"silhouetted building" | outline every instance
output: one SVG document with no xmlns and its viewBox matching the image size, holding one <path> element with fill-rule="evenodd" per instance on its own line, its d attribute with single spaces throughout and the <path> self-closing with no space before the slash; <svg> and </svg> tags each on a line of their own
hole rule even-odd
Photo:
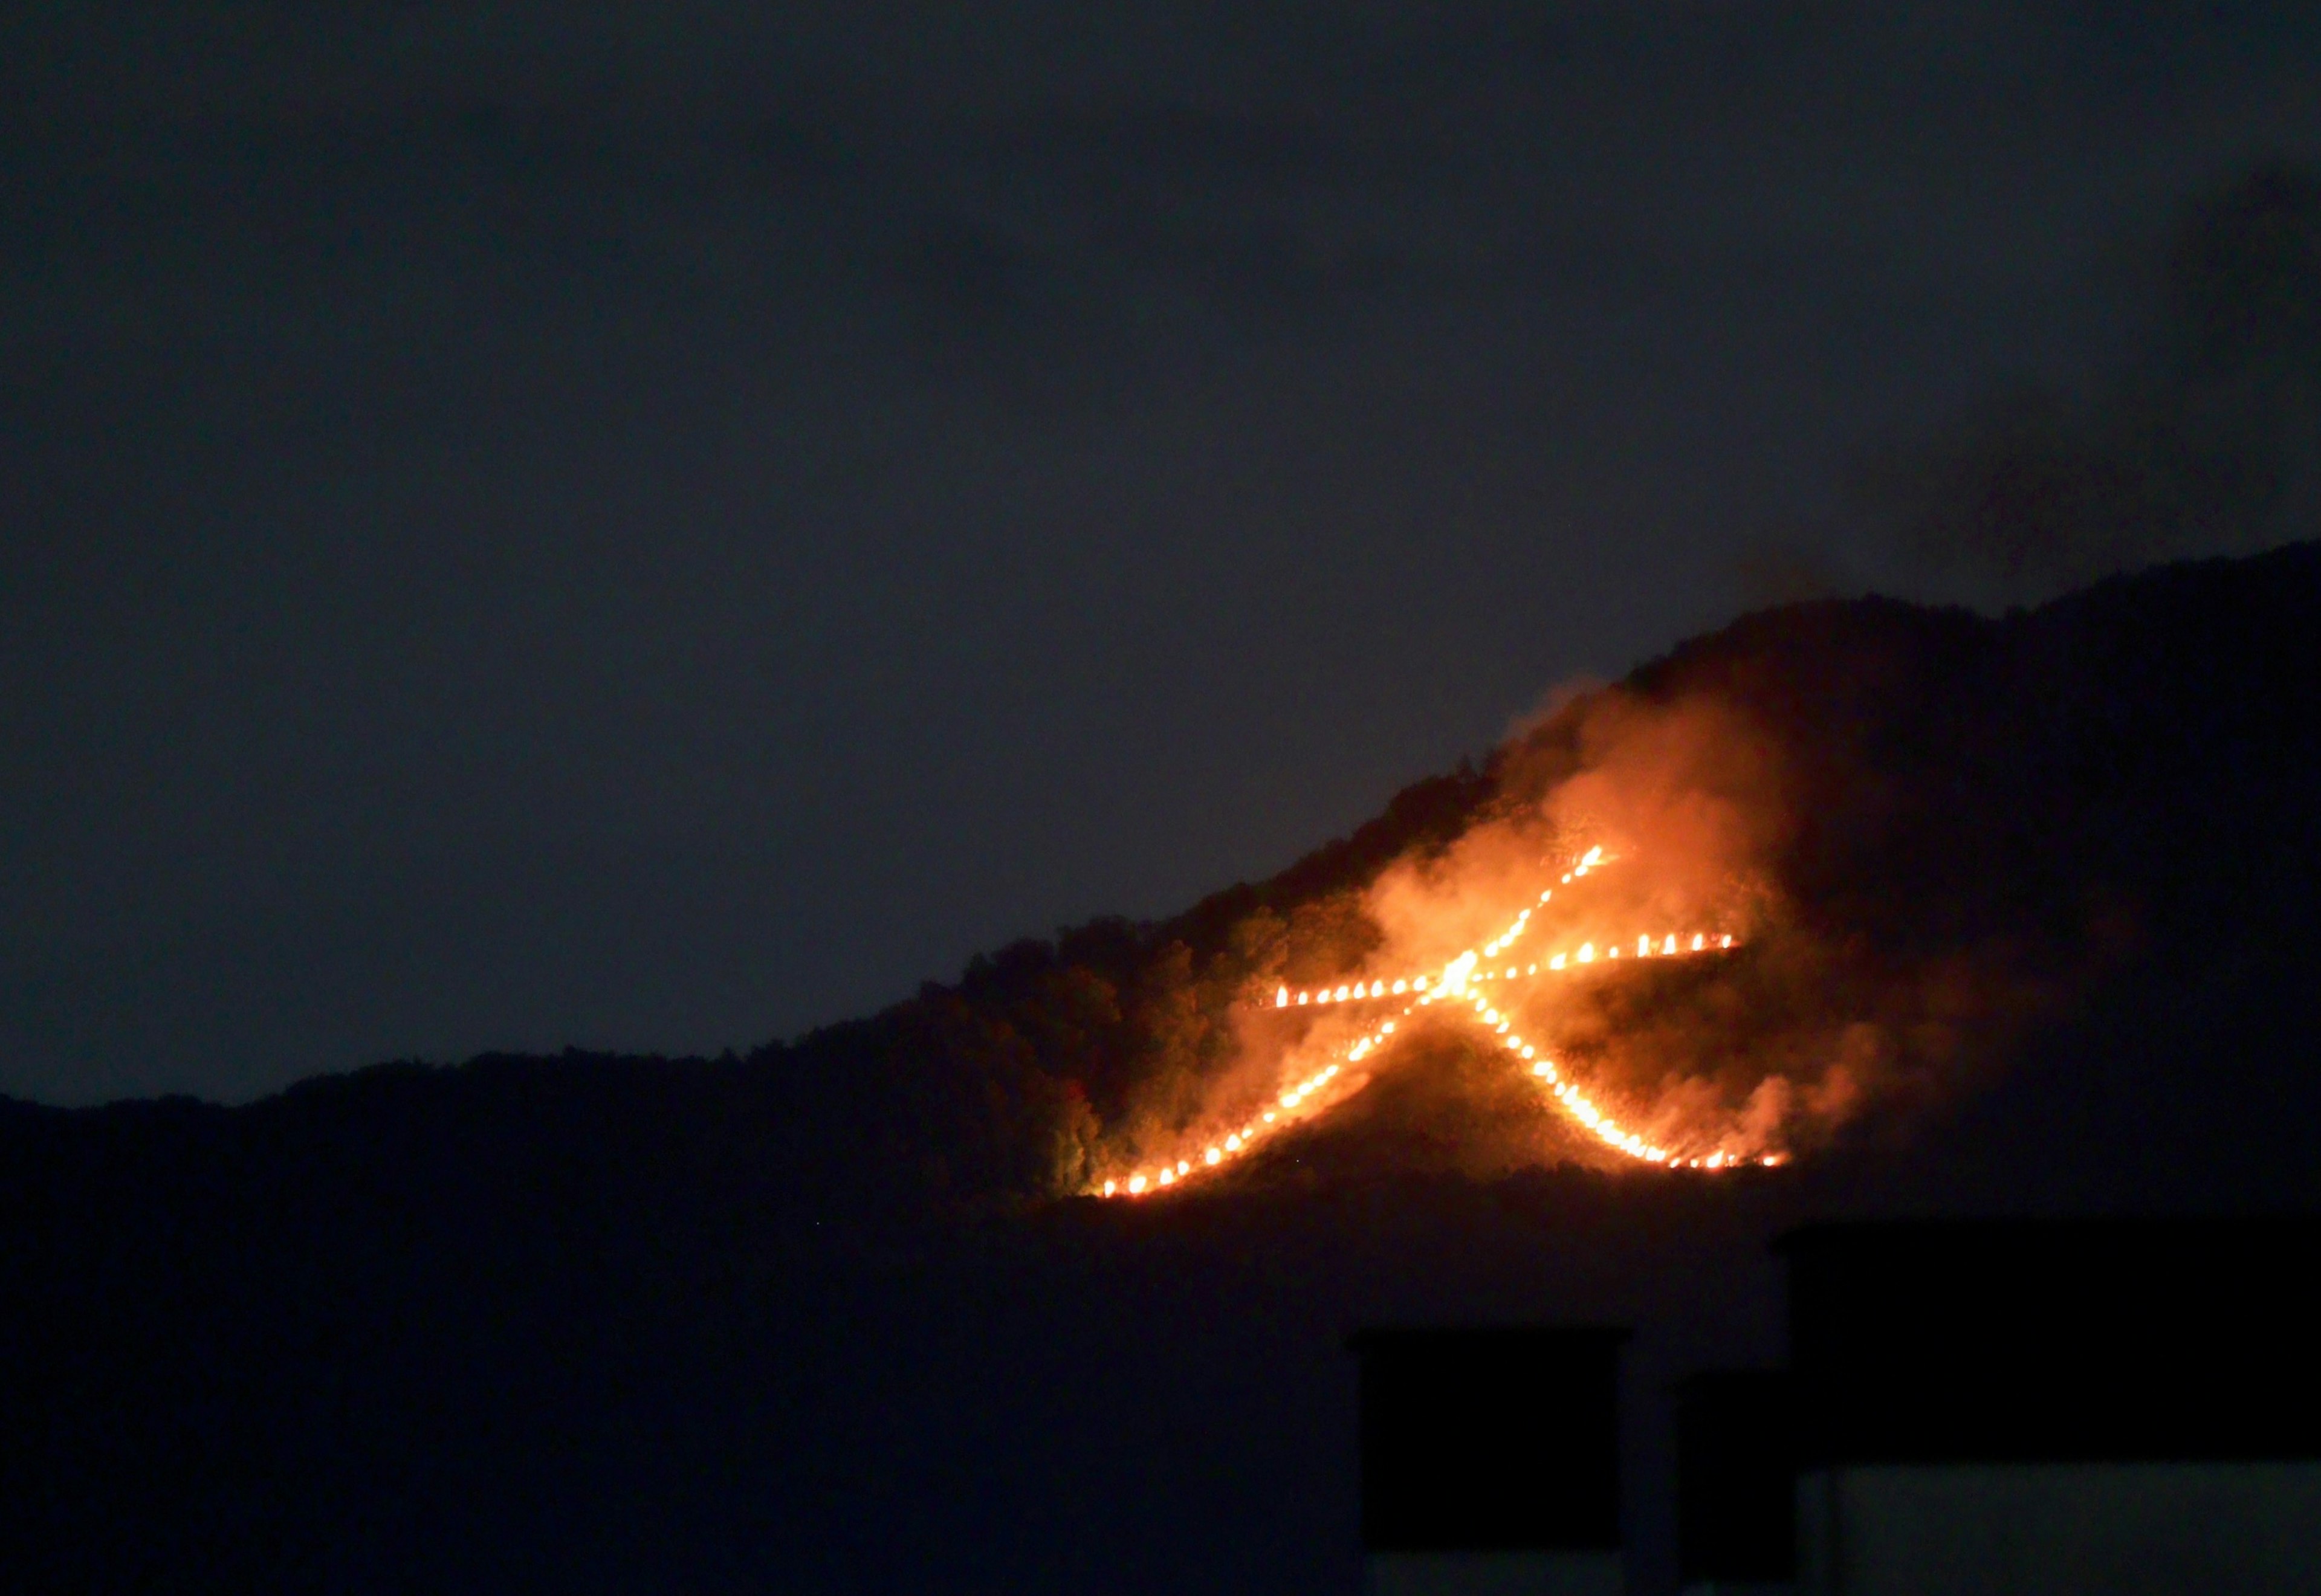
<svg viewBox="0 0 2321 1596">
<path fill-rule="evenodd" d="M 1786 1237 L 1799 1457 L 1797 1500 L 1801 1575 L 1807 1590 L 1834 1592 L 2321 1592 L 2321 1380 L 2316 1380 L 2317 1229 L 2306 1221 L 2210 1221 L 1866 1223 L 1811 1228 Z"/>
<path fill-rule="evenodd" d="M 1797 1570 L 1795 1506 L 1797 1463 L 1794 1405 L 1788 1375 L 1779 1370 L 1714 1371 L 1692 1375 L 1677 1386 L 1679 1567 L 1681 1587 L 1690 1596 L 1769 1596 L 1793 1591 Z"/>
<path fill-rule="evenodd" d="M 1617 1349 L 1628 1332 L 1608 1328 L 1481 1328 L 1365 1330 L 1351 1342 L 1360 1357 L 1361 1526 L 1370 1596 L 1616 1596 L 1624 1587 L 1618 1509 Z"/>
</svg>

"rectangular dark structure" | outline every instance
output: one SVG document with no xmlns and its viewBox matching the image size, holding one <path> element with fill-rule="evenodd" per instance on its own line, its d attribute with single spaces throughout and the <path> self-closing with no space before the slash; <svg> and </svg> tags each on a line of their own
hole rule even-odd
<svg viewBox="0 0 2321 1596">
<path fill-rule="evenodd" d="M 1384 1328 L 1362 1332 L 1351 1342 L 1361 1359 L 1361 1524 L 1364 1545 L 1372 1552 L 1613 1551 L 1619 1546 L 1617 1358 L 1627 1332 L 1612 1328 Z"/>
<path fill-rule="evenodd" d="M 1788 1582 L 1797 1575 L 1797 1546 L 1795 1504 L 1797 1462 L 1793 1405 L 1789 1379 L 1781 1370 L 1711 1371 L 1689 1377 L 1678 1386 L 1678 1494 L 1679 1577 L 1685 1586 Z"/>
<path fill-rule="evenodd" d="M 1985 1591 L 2107 1591 L 2126 1596 L 2266 1596 L 2321 1590 L 2321 1372 L 2315 1356 L 2321 1229 L 2307 1220 L 1891 1222 L 1817 1227 L 1789 1235 L 1792 1362 L 1801 1440 L 1796 1504 L 1802 1588 L 1852 1596 L 1982 1596 Z"/>
<path fill-rule="evenodd" d="M 2305 1219 L 1924 1222 L 1821 1226 L 1793 1233 L 1778 1244 L 1790 1268 L 1791 1334 L 1804 1456 L 1807 1464 L 2253 1459 L 2321 1456 L 2321 1226 Z"/>
</svg>

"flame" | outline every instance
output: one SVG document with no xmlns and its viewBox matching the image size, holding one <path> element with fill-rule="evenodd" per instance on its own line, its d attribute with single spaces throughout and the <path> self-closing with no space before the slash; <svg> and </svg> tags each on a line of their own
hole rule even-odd
<svg viewBox="0 0 2321 1596">
<path fill-rule="evenodd" d="M 1788 1154 L 1777 1150 L 1745 1156 L 1720 1147 L 1703 1155 L 1683 1155 L 1622 1124 L 1517 1030 L 1513 1020 L 1475 989 L 1479 984 L 1539 976 L 1543 964 L 1507 965 L 1502 974 L 1481 967 L 1481 957 L 1496 957 L 1527 932 L 1534 909 L 1526 905 L 1497 937 L 1448 961 L 1440 970 L 1296 991 L 1293 1006 L 1341 1003 L 1407 995 L 1412 1000 L 1346 1045 L 1342 1058 L 1279 1088 L 1274 1108 L 1202 1149 L 1197 1168 L 1188 1158 L 1160 1165 L 1155 1176 L 1134 1171 L 1124 1181 L 1110 1177 L 1092 1190 L 1103 1196 L 1139 1196 L 1233 1163 L 1293 1122 L 1282 1116 L 1322 1111 L 1315 1100 L 1337 1083 L 1345 1066 L 1368 1058 L 1396 1033 L 1398 1019 L 1445 1002 L 1463 1002 L 1489 1039 L 1540 1083 L 1564 1113 L 1605 1147 L 1643 1163 L 1719 1172 L 1750 1163 L 1771 1168 L 1788 1162 Z M 1697 931 L 1686 942 L 1678 932 L 1639 933 L 1634 945 L 1637 957 L 1729 950 L 1736 945 L 1734 934 Z M 1543 962 L 1550 975 L 1592 963 L 1598 954 L 1590 940 L 1571 954 L 1555 951 Z M 1588 849 L 1561 879 L 1568 882 L 1611 862 L 1598 846 Z M 1293 1007 L 1291 989 L 1283 984 L 1275 993 L 1274 1009 Z M 1607 944 L 1605 957 L 1618 958 L 1623 950 L 1617 941 Z M 1540 893 L 1539 903 L 1551 900 L 1552 887 Z"/>
</svg>

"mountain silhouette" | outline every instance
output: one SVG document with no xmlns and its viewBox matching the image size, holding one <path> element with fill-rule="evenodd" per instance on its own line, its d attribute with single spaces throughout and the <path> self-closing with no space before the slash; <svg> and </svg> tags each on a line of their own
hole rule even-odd
<svg viewBox="0 0 2321 1596">
<path fill-rule="evenodd" d="M 1872 598 L 1764 611 L 1685 645 L 1453 773 L 1410 786 L 1352 835 L 1158 923 L 1105 920 L 1003 948 L 882 1013 L 722 1059 L 566 1055 L 383 1065 L 232 1109 L 178 1099 L 68 1111 L 0 1100 L 0 1584 L 31 1590 L 1303 1590 L 1351 1589 L 1354 1562 L 1349 1329 L 1378 1319 L 1561 1319 L 1638 1323 L 1628 1426 L 1640 1475 L 1666 1450 L 1660 1383 L 1693 1365 L 1774 1356 L 1779 1283 L 1764 1242 L 1800 1219 L 1865 1214 L 2299 1209 L 2321 1188 L 2316 908 L 2321 891 L 2321 543 L 2152 569 L 1998 618 Z M 1422 1035 L 1363 1093 L 1204 1187 L 1132 1204 L 1080 1196 L 1105 1158 L 1179 1134 L 1250 1050 L 1252 995 L 1353 968 L 1379 941 L 1364 894 L 1387 869 L 1435 857 L 1589 766 L 1605 703 L 1644 714 L 1717 704 L 1778 768 L 1781 818 L 1752 860 L 1777 912 L 1761 939 L 1704 975 L 1607 977 L 1596 1011 L 1666 1043 L 1604 1059 L 1637 1090 L 1674 1069 L 1743 1092 L 1836 1038 L 1872 1037 L 1880 1073 L 1782 1168 L 1703 1176 L 1541 1148 L 1553 1114 L 1513 1099 L 1456 1032 Z M 1668 1502 L 1643 1488 L 1629 1510 L 1640 1582 L 1667 1582 Z"/>
</svg>

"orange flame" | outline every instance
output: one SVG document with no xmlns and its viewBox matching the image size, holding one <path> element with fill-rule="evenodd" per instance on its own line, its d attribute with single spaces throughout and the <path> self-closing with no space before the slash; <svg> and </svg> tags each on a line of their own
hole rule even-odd
<svg viewBox="0 0 2321 1596">
<path fill-rule="evenodd" d="M 1670 1167 L 1724 1171 L 1748 1162 L 1772 1168 L 1789 1161 L 1779 1150 L 1746 1156 L 1718 1148 L 1705 1155 L 1685 1156 L 1624 1125 L 1568 1077 L 1560 1066 L 1515 1029 L 1514 1020 L 1473 989 L 1476 984 L 1539 975 L 1543 962 L 1506 966 L 1501 973 L 1481 967 L 1481 957 L 1497 957 L 1528 931 L 1533 909 L 1525 906 L 1497 938 L 1449 961 L 1440 970 L 1297 991 L 1294 1006 L 1343 1003 L 1409 994 L 1412 1001 L 1346 1046 L 1341 1059 L 1279 1089 L 1275 1108 L 1203 1149 L 1197 1167 L 1188 1158 L 1160 1165 L 1153 1178 L 1139 1171 L 1093 1188 L 1097 1194 L 1139 1196 L 1238 1160 L 1292 1122 L 1281 1115 L 1322 1111 L 1314 1101 L 1337 1081 L 1344 1066 L 1372 1056 L 1397 1029 L 1397 1020 L 1451 998 L 1464 1002 L 1490 1040 L 1528 1070 L 1570 1118 L 1606 1147 L 1638 1161 Z M 1672 957 L 1688 947 L 1678 933 L 1638 934 L 1634 956 Z M 1554 952 L 1543 961 L 1549 974 L 1595 962 L 1597 945 L 1587 940 L 1574 953 Z M 1700 932 L 1689 936 L 1688 952 L 1727 951 L 1736 944 L 1734 934 Z M 1567 883 L 1610 862 L 1599 846 L 1588 849 L 1561 879 Z M 1293 1007 L 1293 993 L 1286 985 L 1276 990 L 1274 1009 Z M 1605 957 L 1618 958 L 1623 949 L 1616 941 L 1607 946 Z M 1539 893 L 1540 904 L 1552 898 L 1552 887 Z"/>
</svg>

